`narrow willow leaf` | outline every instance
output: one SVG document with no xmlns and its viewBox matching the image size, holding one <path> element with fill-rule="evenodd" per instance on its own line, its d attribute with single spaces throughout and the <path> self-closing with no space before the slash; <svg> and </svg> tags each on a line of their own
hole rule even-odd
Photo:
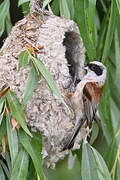
<svg viewBox="0 0 120 180">
<path fill-rule="evenodd" d="M 16 130 L 12 131 L 11 118 L 9 113 L 8 112 L 6 117 L 7 123 L 7 135 L 9 147 L 12 164 L 12 168 L 13 166 L 13 165 L 15 161 L 16 155 L 17 157 L 18 149 L 18 139 Z"/>
<path fill-rule="evenodd" d="M 10 3 L 9 0 L 4 0 L 0 5 L 0 37 L 4 31 L 5 25 L 5 19 L 9 12 Z"/>
<path fill-rule="evenodd" d="M 0 160 L 0 164 L 2 167 L 8 179 L 10 179 L 10 173 L 7 166 L 6 165 L 2 160 Z"/>
<path fill-rule="evenodd" d="M 7 92 L 10 88 L 11 87 L 4 85 L 6 86 L 3 86 L 0 90 L 0 104 L 3 102 L 6 96 Z"/>
<path fill-rule="evenodd" d="M 33 138 L 28 137 L 22 129 L 20 129 L 19 134 L 20 141 L 25 149 L 28 153 L 30 156 L 32 160 L 37 173 L 39 175 L 40 179 L 41 180 L 45 179 L 44 178 L 44 176 L 42 166 L 42 154 L 41 156 L 42 148 L 42 135 L 41 137 L 40 132 L 35 133 Z"/>
<path fill-rule="evenodd" d="M 88 142 L 92 145 L 97 138 L 99 132 L 99 128 L 96 122 L 94 122 L 92 126 L 92 133 L 90 138 L 90 142 Z"/>
<path fill-rule="evenodd" d="M 42 9 L 43 9 L 53 0 L 44 0 L 43 3 L 43 5 Z"/>
<path fill-rule="evenodd" d="M 26 133 L 32 137 L 32 135 L 29 130 L 27 126 L 26 121 L 25 115 L 23 109 L 23 108 L 15 94 L 11 91 L 9 91 L 7 95 L 7 98 L 11 112 L 13 117 L 18 121 L 19 125 L 23 128 Z"/>
<path fill-rule="evenodd" d="M 0 37 L 2 35 L 5 29 L 5 20 L 3 19 L 1 19 L 0 24 Z"/>
<path fill-rule="evenodd" d="M 0 126 L 1 124 L 3 119 L 4 113 L 4 111 L 1 115 L 0 113 Z"/>
<path fill-rule="evenodd" d="M 70 19 L 73 19 L 74 17 L 74 0 L 67 0 L 68 7 L 70 14 Z"/>
<path fill-rule="evenodd" d="M 12 28 L 12 26 L 10 18 L 10 13 L 8 13 L 7 17 L 6 15 L 5 24 L 7 34 L 9 34 Z"/>
<path fill-rule="evenodd" d="M 55 15 L 59 15 L 60 9 L 59 10 L 59 5 L 58 1 L 54 0 L 53 0 L 51 4 L 51 7 L 52 11 Z"/>
<path fill-rule="evenodd" d="M 112 119 L 111 112 L 110 108 L 111 110 L 110 101 L 110 95 L 108 81 L 107 81 L 104 87 L 103 95 L 102 98 L 101 102 L 99 106 L 100 118 L 101 116 L 102 122 L 101 120 L 103 132 L 108 144 L 110 144 L 112 140 L 113 136 L 114 138 L 114 133 Z"/>
<path fill-rule="evenodd" d="M 22 11 L 22 12 L 24 15 L 25 16 L 29 14 L 30 12 L 30 1 L 27 2 L 21 5 Z"/>
<path fill-rule="evenodd" d="M 88 144 L 83 144 L 82 151 L 82 165 L 81 170 L 82 176 L 82 180 L 94 180 L 92 179 L 99 180 L 111 180 L 110 174 L 106 165 L 101 155 L 93 148 Z"/>
<path fill-rule="evenodd" d="M 53 13 L 51 7 L 49 3 L 48 5 L 48 11 L 51 13 Z"/>
<path fill-rule="evenodd" d="M 0 104 L 3 102 L 6 96 L 6 92 L 0 99 Z"/>
<path fill-rule="evenodd" d="M 18 66 L 18 70 L 19 72 L 20 68 L 23 68 L 21 67 L 26 68 L 29 63 L 29 56 L 28 51 L 25 50 L 23 51 L 19 54 L 18 61 L 19 59 Z"/>
<path fill-rule="evenodd" d="M 67 2 L 67 0 L 59 0 L 60 14 L 62 16 L 65 18 L 71 19 L 70 18 L 70 14 Z"/>
<path fill-rule="evenodd" d="M 107 28 L 107 23 L 109 16 L 109 9 L 108 11 L 104 16 L 101 26 L 98 38 L 97 45 L 97 56 L 100 60 L 102 56 L 102 52 L 104 47 L 106 34 Z"/>
<path fill-rule="evenodd" d="M 5 176 L 2 168 L 0 164 L 0 180 L 5 180 Z"/>
<path fill-rule="evenodd" d="M 81 36 L 82 36 L 83 41 L 84 45 L 86 48 L 89 59 L 92 60 L 96 58 L 96 51 L 95 46 L 93 42 L 89 36 L 88 21 L 87 22 L 86 12 L 86 8 L 85 3 L 86 5 L 86 1 L 82 1 L 77 0 L 73 1 L 75 2 L 75 11 L 74 20 L 77 24 L 79 28 Z"/>
<path fill-rule="evenodd" d="M 116 79 L 117 81 L 120 76 L 120 58 L 119 60 L 120 54 L 120 46 L 118 36 L 118 32 L 116 27 L 115 32 L 115 42 L 114 40 L 115 44 L 115 53 L 116 67 Z"/>
<path fill-rule="evenodd" d="M 43 77 L 44 77 L 47 82 L 47 83 L 50 88 L 51 92 L 56 94 L 59 99 L 63 102 L 63 105 L 64 103 L 67 108 L 68 108 L 68 107 L 64 101 L 59 90 L 58 89 L 54 80 L 50 73 L 48 72 L 41 60 L 33 57 L 33 62 L 35 66 L 39 71 Z"/>
<path fill-rule="evenodd" d="M 102 61 L 103 63 L 106 59 L 108 55 L 111 45 L 113 39 L 113 35 L 115 26 L 116 16 L 116 5 L 115 1 L 112 1 L 111 5 L 111 9 L 109 21 L 107 32 L 105 42 L 104 49 L 103 50 Z"/>
<path fill-rule="evenodd" d="M 98 12 L 99 11 L 95 10 L 95 18 L 94 16 L 95 22 L 95 27 L 94 25 L 95 31 L 94 29 L 95 36 L 96 45 L 95 43 L 96 48 L 98 48 L 97 47 L 99 36 L 98 32 L 100 31 L 100 27 L 101 25 Z M 97 49 L 96 49 L 96 53 L 97 53 Z M 97 55 L 96 56 L 98 59 Z"/>
<path fill-rule="evenodd" d="M 92 153 L 89 149 L 88 144 L 84 144 L 83 142 L 82 149 L 82 159 L 81 168 L 82 180 L 91 180 L 93 179 L 98 180 L 97 173 L 95 169 L 94 169 L 96 165 L 94 157 Z"/>
<path fill-rule="evenodd" d="M 120 97 L 120 93 L 119 89 L 118 89 L 114 79 L 110 74 L 110 78 L 113 83 L 112 84 L 112 85 L 110 89 L 112 97 L 117 107 L 120 109 L 120 102 L 118 97 Z"/>
<path fill-rule="evenodd" d="M 7 151 L 4 153 L 2 153 L 3 158 L 6 160 L 7 164 L 10 174 L 11 174 L 12 170 L 12 166 L 9 153 Z"/>
<path fill-rule="evenodd" d="M 117 163 L 117 170 L 116 174 L 117 180 L 119 180 L 120 178 L 120 158 L 118 158 Z"/>
<path fill-rule="evenodd" d="M 26 180 L 27 175 L 28 171 L 29 157 L 26 151 L 22 149 L 19 153 L 14 164 L 14 168 L 13 166 L 11 177 L 10 180 Z"/>
<path fill-rule="evenodd" d="M 120 34 L 120 17 L 116 20 L 118 20 L 117 23 L 117 27 L 115 29 L 115 33 L 114 31 L 115 35 L 114 41 L 115 43 L 115 53 L 116 67 L 116 81 L 119 79 L 120 75 L 120 59 L 119 61 L 120 53 L 120 36 L 119 38 Z"/>
<path fill-rule="evenodd" d="M 112 141 L 108 147 L 104 155 L 104 158 L 107 164 L 107 166 L 109 169 L 111 171 L 113 167 L 117 153 L 118 145 L 117 146 L 117 141 L 118 137 L 116 138 L 115 136 Z M 120 136 L 119 139 L 120 141 Z"/>
<path fill-rule="evenodd" d="M 18 2 L 18 6 L 22 5 L 22 4 L 30 1 L 31 0 L 19 0 Z"/>
<path fill-rule="evenodd" d="M 38 74 L 32 62 L 31 65 L 31 71 L 30 71 L 27 83 L 26 88 L 24 94 L 24 96 L 22 104 L 25 106 L 29 100 L 32 96 L 32 94 L 34 90 L 37 86 L 38 82 L 39 79 Z"/>
<path fill-rule="evenodd" d="M 72 170 L 75 162 L 76 156 L 76 154 L 73 155 L 71 151 L 68 157 L 68 169 L 71 170 Z"/>
<path fill-rule="evenodd" d="M 117 8 L 120 16 L 120 0 L 116 0 Z"/>
<path fill-rule="evenodd" d="M 101 2 L 103 9 L 106 14 L 107 11 L 106 2 L 104 2 L 104 0 L 99 1 Z"/>
<path fill-rule="evenodd" d="M 89 34 L 92 34 L 92 37 L 91 37 L 95 45 L 96 48 L 96 44 L 95 31 L 95 14 L 96 4 L 96 0 L 89 0 L 88 15 L 88 20 L 89 30 Z"/>
<path fill-rule="evenodd" d="M 100 180 L 111 180 L 110 172 L 109 172 L 104 160 L 100 154 L 91 146 L 89 146 L 91 149 L 93 153 L 96 163 L 96 169 Z"/>
<path fill-rule="evenodd" d="M 6 119 L 7 118 L 3 117 L 3 120 L 0 126 L 0 142 L 1 142 L 3 137 L 6 133 Z"/>
<path fill-rule="evenodd" d="M 0 105 L 0 113 L 1 113 L 3 108 L 4 102 L 1 102 Z"/>
<path fill-rule="evenodd" d="M 37 176 L 37 174 L 35 170 L 34 165 L 31 158 L 30 157 L 29 166 L 28 173 L 27 180 L 35 180 Z"/>
</svg>

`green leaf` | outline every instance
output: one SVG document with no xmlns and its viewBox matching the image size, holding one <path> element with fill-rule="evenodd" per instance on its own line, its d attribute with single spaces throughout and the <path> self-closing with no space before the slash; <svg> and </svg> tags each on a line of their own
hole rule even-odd
<svg viewBox="0 0 120 180">
<path fill-rule="evenodd" d="M 82 162 L 81 166 L 82 164 L 81 170 L 82 176 L 82 180 L 90 180 L 94 179 L 96 180 L 98 179 L 96 170 L 95 169 L 96 164 L 93 154 L 90 150 L 88 144 L 84 144 L 83 142 L 82 151 Z"/>
<path fill-rule="evenodd" d="M 3 100 L 0 104 L 0 125 L 1 125 L 4 115 L 4 109 L 3 111 L 4 105 L 4 103 Z"/>
<path fill-rule="evenodd" d="M 91 146 L 90 147 L 94 155 L 96 163 L 97 171 L 99 178 L 100 180 L 104 179 L 102 180 L 111 180 L 110 172 L 109 172 L 104 160 L 100 154 Z"/>
<path fill-rule="evenodd" d="M 0 113 L 0 125 L 1 125 L 4 115 L 4 111 L 1 115 Z"/>
<path fill-rule="evenodd" d="M 74 17 L 74 0 L 67 0 L 68 7 L 70 14 L 70 19 L 73 19 Z"/>
<path fill-rule="evenodd" d="M 31 1 L 29 0 L 19 0 L 18 3 L 18 7 L 24 3 Z"/>
<path fill-rule="evenodd" d="M 1 124 L 0 127 L 0 142 L 1 142 L 3 137 L 6 133 L 6 118 L 4 116 Z"/>
<path fill-rule="evenodd" d="M 110 9 L 108 9 L 107 13 L 104 15 L 101 26 L 100 27 L 98 39 L 97 44 L 97 56 L 100 60 L 102 56 L 102 55 L 105 42 L 107 28 L 108 26 L 107 27 L 109 15 L 110 11 Z"/>
<path fill-rule="evenodd" d="M 7 35 L 8 34 L 11 32 L 12 26 L 10 18 L 10 13 L 8 13 L 8 15 L 6 16 L 5 23 Z"/>
<path fill-rule="evenodd" d="M 23 108 L 15 94 L 11 91 L 8 91 L 7 96 L 7 98 L 11 112 L 13 117 L 18 121 L 19 125 L 23 128 L 26 133 L 32 137 L 32 135 L 29 130 L 27 126 L 26 121 L 25 115 L 23 109 Z"/>
<path fill-rule="evenodd" d="M 117 180 L 119 180 L 120 178 L 120 158 L 118 158 L 117 163 L 117 170 L 116 174 Z"/>
<path fill-rule="evenodd" d="M 95 14 L 96 4 L 96 0 L 89 0 L 88 15 L 88 20 L 89 30 L 89 34 L 90 34 L 93 41 L 95 45 L 96 48 L 96 44 L 95 31 Z"/>
<path fill-rule="evenodd" d="M 111 171 L 113 167 L 117 153 L 117 149 L 118 147 L 116 137 L 114 137 L 107 150 L 105 151 L 104 158 L 107 164 L 107 166 L 109 169 Z M 119 139 L 120 141 L 120 136 Z"/>
<path fill-rule="evenodd" d="M 71 151 L 68 157 L 68 169 L 71 170 L 72 170 L 76 159 L 76 154 L 73 155 Z"/>
<path fill-rule="evenodd" d="M 4 102 L 1 102 L 0 105 L 0 115 L 2 113 Z"/>
<path fill-rule="evenodd" d="M 59 15 L 60 9 L 59 10 L 59 5 L 58 1 L 54 0 L 53 0 L 51 4 L 51 7 L 52 11 L 55 15 Z"/>
<path fill-rule="evenodd" d="M 53 0 L 44 0 L 43 3 L 43 5 L 42 9 L 43 9 Z"/>
<path fill-rule="evenodd" d="M 90 138 L 90 142 L 88 142 L 92 145 L 97 138 L 99 132 L 99 128 L 96 122 L 94 122 L 92 126 L 92 133 Z"/>
<path fill-rule="evenodd" d="M 120 0 L 116 0 L 117 8 L 120 16 Z"/>
<path fill-rule="evenodd" d="M 4 0 L 0 5 L 0 37 L 4 31 L 5 27 L 5 19 L 9 12 L 10 3 L 9 0 Z"/>
<path fill-rule="evenodd" d="M 1 180 L 5 180 L 5 176 L 2 168 L 0 164 L 0 178 Z"/>
<path fill-rule="evenodd" d="M 27 180 L 35 180 L 37 176 L 37 173 L 36 172 L 31 158 L 30 157 L 29 166 L 28 173 Z"/>
<path fill-rule="evenodd" d="M 30 2 L 29 1 L 27 2 L 23 4 L 22 4 L 21 8 L 22 6 L 22 12 L 24 15 L 25 16 L 29 14 L 30 12 Z"/>
<path fill-rule="evenodd" d="M 114 131 L 112 119 L 111 113 L 110 98 L 110 93 L 109 89 L 110 91 L 109 84 L 108 80 L 107 78 L 106 84 L 104 86 L 103 94 L 101 102 L 99 106 L 100 118 L 101 116 L 102 122 L 101 120 L 103 132 L 108 144 L 110 144 L 112 140 L 112 139 L 114 136 Z M 109 74 L 108 77 L 109 79 Z"/>
<path fill-rule="evenodd" d="M 4 19 L 1 19 L 0 24 L 0 37 L 2 35 L 5 29 L 5 23 Z"/>
<path fill-rule="evenodd" d="M 91 37 L 90 36 L 89 32 L 88 21 L 86 15 L 86 1 L 83 1 L 75 0 L 75 11 L 74 20 L 77 24 L 79 28 L 80 32 L 84 45 L 86 48 L 88 56 L 90 60 L 94 60 L 96 57 L 96 52 L 95 45 Z"/>
<path fill-rule="evenodd" d="M 3 102 L 6 96 L 6 92 L 0 99 L 0 104 Z"/>
<path fill-rule="evenodd" d="M 120 29 L 119 31 L 120 25 L 120 17 L 116 20 L 118 20 L 117 23 L 117 27 L 115 29 L 115 33 L 114 31 L 115 37 L 114 35 L 115 39 L 114 37 L 115 49 L 115 54 L 116 68 L 116 81 L 118 81 L 120 76 L 120 64 L 119 60 L 120 54 L 120 36 L 119 38 L 120 34 Z"/>
<path fill-rule="evenodd" d="M 54 92 L 57 96 L 67 108 L 68 108 L 68 107 L 64 101 L 62 97 L 60 92 L 59 91 L 53 78 L 49 72 L 47 70 L 41 60 L 34 57 L 33 58 L 33 62 L 35 66 L 39 71 L 43 77 L 44 77 L 47 82 L 47 83 L 50 88 L 53 94 Z"/>
<path fill-rule="evenodd" d="M 107 32 L 105 41 L 104 50 L 103 48 L 102 62 L 105 62 L 106 59 L 109 53 L 109 52 L 113 38 L 114 29 L 115 29 L 116 14 L 116 4 L 114 0 L 113 0 L 111 4 L 111 9 L 109 21 Z"/>
<path fill-rule="evenodd" d="M 16 130 L 12 131 L 11 118 L 9 113 L 8 112 L 6 117 L 7 123 L 7 135 L 9 147 L 12 164 L 12 168 L 14 163 L 14 162 L 18 152 L 18 139 Z"/>
<path fill-rule="evenodd" d="M 10 179 L 10 173 L 7 166 L 6 165 L 2 160 L 0 160 L 0 164 L 2 167 L 8 179 Z"/>
<path fill-rule="evenodd" d="M 92 179 L 97 180 L 111 180 L 110 174 L 106 165 L 101 155 L 92 147 L 88 144 L 84 144 L 83 142 L 82 153 L 82 165 L 81 170 L 82 176 L 82 180 L 94 180 Z"/>
<path fill-rule="evenodd" d="M 25 106 L 31 97 L 34 90 L 37 86 L 38 82 L 39 79 L 38 74 L 32 62 L 31 65 L 31 71 L 30 71 L 27 83 L 26 88 L 24 94 L 24 96 L 22 104 Z"/>
<path fill-rule="evenodd" d="M 19 61 L 18 64 L 18 70 L 19 72 L 20 68 L 23 68 L 21 67 L 26 68 L 29 63 L 29 55 L 27 50 L 22 51 L 19 55 L 18 60 Z"/>
<path fill-rule="evenodd" d="M 4 153 L 2 153 L 2 157 L 6 160 L 8 169 L 9 169 L 10 175 L 12 171 L 12 167 L 9 153 L 7 151 Z"/>
<path fill-rule="evenodd" d="M 26 180 L 28 170 L 29 158 L 29 157 L 26 151 L 22 149 L 19 153 L 14 164 L 14 168 L 13 166 L 11 177 L 10 180 Z"/>
<path fill-rule="evenodd" d="M 70 18 L 70 14 L 67 2 L 67 0 L 59 0 L 60 14 L 62 16 L 65 18 L 71 19 Z"/>
<path fill-rule="evenodd" d="M 42 166 L 42 154 L 41 156 L 42 148 L 42 135 L 41 137 L 40 132 L 34 133 L 34 137 L 32 138 L 28 137 L 22 129 L 20 129 L 19 134 L 20 141 L 25 149 L 28 153 L 30 156 L 32 160 L 37 173 L 39 175 L 40 179 L 41 180 L 45 179 L 44 178 L 44 176 Z"/>
</svg>

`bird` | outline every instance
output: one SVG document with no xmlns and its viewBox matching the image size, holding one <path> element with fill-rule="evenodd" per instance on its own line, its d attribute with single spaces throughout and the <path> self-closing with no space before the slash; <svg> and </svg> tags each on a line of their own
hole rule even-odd
<svg viewBox="0 0 120 180">
<path fill-rule="evenodd" d="M 107 73 L 107 69 L 106 68 L 101 62 L 97 61 L 93 61 L 83 68 L 87 71 L 87 73 L 83 78 L 77 85 L 75 91 L 72 95 L 70 100 L 71 100 L 72 107 L 74 111 L 75 115 L 75 124 L 73 128 L 72 132 L 68 137 L 62 148 L 62 152 L 63 151 L 68 149 L 69 150 L 74 146 L 74 142 L 77 135 L 83 125 L 84 124 L 89 127 L 91 128 L 92 123 L 99 105 L 102 94 L 104 84 L 106 80 Z"/>
</svg>

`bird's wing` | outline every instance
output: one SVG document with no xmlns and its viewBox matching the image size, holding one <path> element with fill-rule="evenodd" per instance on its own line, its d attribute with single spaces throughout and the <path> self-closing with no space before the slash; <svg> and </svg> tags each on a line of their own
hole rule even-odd
<svg viewBox="0 0 120 180">
<path fill-rule="evenodd" d="M 98 106 L 102 93 L 102 87 L 100 87 L 95 83 L 93 83 L 89 82 L 88 84 L 87 82 L 83 90 L 83 98 L 84 110 L 87 121 L 87 125 L 90 126 L 91 126 L 93 119 L 97 110 Z"/>
</svg>

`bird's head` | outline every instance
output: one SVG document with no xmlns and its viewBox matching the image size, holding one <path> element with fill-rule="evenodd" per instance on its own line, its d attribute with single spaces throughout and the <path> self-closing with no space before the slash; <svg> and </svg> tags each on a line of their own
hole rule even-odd
<svg viewBox="0 0 120 180">
<path fill-rule="evenodd" d="M 89 63 L 85 68 L 86 71 L 87 69 L 87 73 L 86 78 L 88 78 L 92 80 L 94 82 L 96 82 L 100 84 L 100 85 L 104 85 L 106 79 L 107 69 L 106 68 L 101 62 L 97 61 L 93 61 Z"/>
</svg>

